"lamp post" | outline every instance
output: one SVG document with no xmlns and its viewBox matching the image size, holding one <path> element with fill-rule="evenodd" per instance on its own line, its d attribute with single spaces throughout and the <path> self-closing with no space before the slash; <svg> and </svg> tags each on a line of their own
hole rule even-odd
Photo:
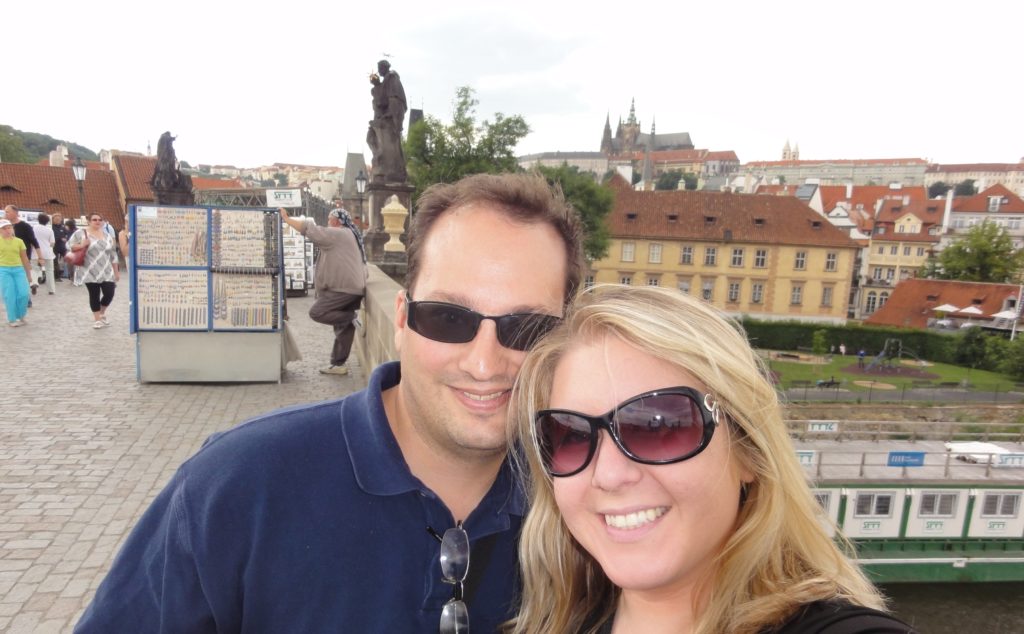
<svg viewBox="0 0 1024 634">
<path fill-rule="evenodd" d="M 79 193 L 80 205 L 80 217 L 85 217 L 84 191 L 83 187 L 87 169 L 82 162 L 80 157 L 76 157 L 76 159 L 72 166 L 73 175 L 77 183 Z"/>
<path fill-rule="evenodd" d="M 362 169 L 361 169 L 355 179 L 355 180 L 359 201 L 359 213 L 360 221 L 366 224 L 365 218 L 363 216 L 363 197 L 367 186 L 368 180 Z"/>
</svg>

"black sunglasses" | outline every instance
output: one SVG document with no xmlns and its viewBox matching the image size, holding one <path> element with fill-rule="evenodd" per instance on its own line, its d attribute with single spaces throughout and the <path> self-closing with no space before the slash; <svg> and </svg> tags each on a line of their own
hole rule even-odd
<svg viewBox="0 0 1024 634">
<path fill-rule="evenodd" d="M 719 418 L 718 405 L 709 394 L 703 394 L 691 388 L 679 386 L 650 391 L 630 398 L 602 416 L 590 416 L 573 411 L 552 409 L 539 411 L 535 418 L 536 432 L 544 467 L 550 475 L 558 477 L 575 475 L 588 466 L 596 451 L 600 429 L 606 430 L 617 447 L 633 461 L 651 465 L 669 464 L 686 460 L 702 452 L 710 442 Z"/>
<path fill-rule="evenodd" d="M 559 323 L 560 318 L 551 315 L 535 313 L 516 313 L 498 316 L 485 315 L 459 305 L 433 301 L 415 301 L 406 293 L 407 323 L 410 329 L 426 338 L 443 343 L 466 343 L 474 339 L 483 320 L 493 320 L 496 325 L 498 342 L 504 347 L 521 351 L 528 350 L 544 335 Z"/>
</svg>

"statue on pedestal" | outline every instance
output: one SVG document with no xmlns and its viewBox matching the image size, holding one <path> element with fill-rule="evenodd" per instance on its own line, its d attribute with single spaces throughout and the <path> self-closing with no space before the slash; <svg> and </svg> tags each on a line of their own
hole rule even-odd
<svg viewBox="0 0 1024 634">
<path fill-rule="evenodd" d="M 193 185 L 190 176 L 180 171 L 173 146 L 174 137 L 168 132 L 163 132 L 158 143 L 157 162 L 150 184 L 157 204 L 182 205 L 194 205 Z"/>
<path fill-rule="evenodd" d="M 370 75 L 372 100 L 374 119 L 370 121 L 367 136 L 367 142 L 372 152 L 373 181 L 379 183 L 407 183 L 407 174 L 405 160 L 402 148 L 402 134 L 407 104 L 404 89 L 398 74 L 390 70 L 390 63 L 384 59 L 378 62 L 378 72 Z"/>
</svg>

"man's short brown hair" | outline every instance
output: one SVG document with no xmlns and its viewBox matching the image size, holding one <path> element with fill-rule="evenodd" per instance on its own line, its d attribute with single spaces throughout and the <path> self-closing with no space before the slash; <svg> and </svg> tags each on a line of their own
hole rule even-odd
<svg viewBox="0 0 1024 634">
<path fill-rule="evenodd" d="M 585 266 L 582 245 L 582 224 L 576 210 L 565 200 L 559 187 L 550 185 L 543 177 L 533 174 L 479 174 L 466 177 L 452 184 L 435 184 L 426 189 L 418 200 L 416 212 L 411 220 L 407 254 L 406 288 L 411 291 L 418 277 L 422 263 L 422 249 L 431 228 L 440 217 L 450 210 L 472 204 L 485 204 L 493 207 L 513 222 L 528 224 L 548 224 L 557 232 L 566 250 L 566 280 L 564 297 L 567 304 L 579 286 Z"/>
</svg>

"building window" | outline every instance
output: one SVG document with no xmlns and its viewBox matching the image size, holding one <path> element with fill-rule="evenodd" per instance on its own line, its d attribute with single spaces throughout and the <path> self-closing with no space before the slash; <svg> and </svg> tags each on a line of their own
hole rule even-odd
<svg viewBox="0 0 1024 634">
<path fill-rule="evenodd" d="M 879 294 L 878 307 L 880 309 L 885 305 L 889 297 L 889 293 L 884 291 Z"/>
<path fill-rule="evenodd" d="M 632 276 L 630 275 L 624 275 L 620 277 L 620 284 L 627 285 L 631 285 L 632 283 Z"/>
<path fill-rule="evenodd" d="M 688 245 L 682 247 L 680 258 L 680 264 L 693 264 L 693 247 Z"/>
<path fill-rule="evenodd" d="M 802 296 L 803 286 L 798 284 L 794 284 L 791 289 L 791 305 L 798 305 L 802 304 Z"/>
<path fill-rule="evenodd" d="M 796 270 L 804 270 L 806 266 L 806 251 L 797 251 L 795 255 L 794 268 Z"/>
<path fill-rule="evenodd" d="M 649 246 L 649 252 L 648 257 L 649 263 L 658 264 L 662 263 L 662 245 L 657 243 L 651 243 Z"/>
<path fill-rule="evenodd" d="M 1000 196 L 989 196 L 988 199 L 988 212 L 995 212 L 999 211 L 1000 206 L 1001 198 Z"/>
<path fill-rule="evenodd" d="M 584 279 L 584 284 L 585 288 L 589 288 L 593 286 L 595 282 L 595 279 L 593 275 L 587 275 Z"/>
<path fill-rule="evenodd" d="M 653 276 L 647 278 L 647 285 L 652 287 L 656 287 L 660 285 L 660 279 L 657 277 L 653 277 Z"/>
<path fill-rule="evenodd" d="M 1021 493 L 986 493 L 983 500 L 981 517 L 1007 517 L 1016 518 L 1019 512 L 1020 508 Z"/>
<path fill-rule="evenodd" d="M 890 517 L 892 509 L 893 493 L 858 493 L 856 501 L 854 517 Z"/>
<path fill-rule="evenodd" d="M 923 247 L 918 247 L 916 253 L 918 257 L 923 257 L 925 254 L 925 248 Z"/>
<path fill-rule="evenodd" d="M 878 226 L 880 227 L 876 227 L 876 229 L 875 233 L 880 235 L 886 233 L 886 227 L 884 226 Z"/>
<path fill-rule="evenodd" d="M 739 301 L 740 295 L 740 288 L 741 286 L 739 282 L 730 282 L 728 288 L 728 301 L 734 303 Z"/>
<path fill-rule="evenodd" d="M 833 287 L 829 286 L 825 286 L 822 290 L 822 296 L 821 305 L 825 307 L 831 307 L 832 303 Z"/>
<path fill-rule="evenodd" d="M 921 517 L 953 517 L 958 497 L 956 493 L 930 492 L 925 492 L 921 494 L 921 501 L 918 515 Z"/>
<path fill-rule="evenodd" d="M 626 262 L 633 262 L 635 258 L 635 243 L 631 242 L 623 242 L 621 250 L 621 261 Z"/>
<path fill-rule="evenodd" d="M 731 262 L 731 266 L 736 267 L 742 267 L 744 259 L 744 248 L 734 248 L 732 251 Z"/>
<path fill-rule="evenodd" d="M 705 281 L 702 285 L 702 299 L 709 302 L 713 300 L 713 295 L 714 281 Z"/>
<path fill-rule="evenodd" d="M 897 232 L 900 233 L 905 233 L 905 226 L 903 225 L 899 225 L 897 228 Z"/>
<path fill-rule="evenodd" d="M 877 301 L 877 294 L 874 292 L 868 292 L 865 307 L 865 314 L 871 314 L 876 311 Z"/>
<path fill-rule="evenodd" d="M 755 253 L 754 268 L 766 268 L 767 253 L 767 249 L 757 249 Z"/>
<path fill-rule="evenodd" d="M 705 247 L 704 266 L 715 266 L 717 261 L 717 247 Z"/>
<path fill-rule="evenodd" d="M 911 247 L 909 246 L 904 246 L 903 251 L 903 255 L 906 256 L 910 256 L 911 254 Z"/>
<path fill-rule="evenodd" d="M 828 252 L 826 255 L 826 259 L 825 270 L 828 272 L 835 272 L 837 269 L 838 254 L 835 252 Z"/>
<path fill-rule="evenodd" d="M 878 249 L 878 255 L 884 255 L 884 246 L 879 246 Z"/>
<path fill-rule="evenodd" d="M 815 499 L 821 508 L 826 511 L 830 508 L 831 492 L 814 491 L 814 495 Z"/>
<path fill-rule="evenodd" d="M 874 267 L 872 274 L 872 279 L 878 281 L 882 280 L 883 276 L 883 271 L 882 267 Z"/>
<path fill-rule="evenodd" d="M 755 282 L 752 284 L 751 303 L 758 304 L 762 303 L 763 299 L 764 291 L 764 284 L 761 282 Z"/>
<path fill-rule="evenodd" d="M 898 246 L 893 244 L 890 248 L 890 255 L 894 256 L 898 254 Z"/>
<path fill-rule="evenodd" d="M 690 281 L 678 281 L 677 286 L 678 290 L 684 294 L 690 295 Z"/>
<path fill-rule="evenodd" d="M 894 267 L 890 267 L 886 269 L 886 280 L 891 283 L 895 277 L 895 269 Z"/>
</svg>

